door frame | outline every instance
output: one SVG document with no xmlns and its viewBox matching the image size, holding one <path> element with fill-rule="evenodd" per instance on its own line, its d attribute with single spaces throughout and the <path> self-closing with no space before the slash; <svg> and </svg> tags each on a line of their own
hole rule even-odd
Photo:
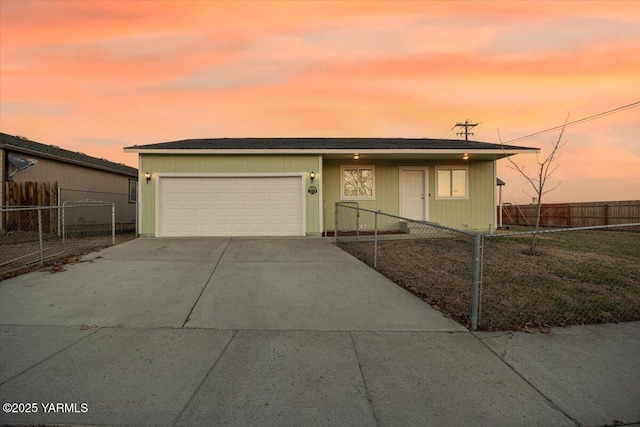
<svg viewBox="0 0 640 427">
<path fill-rule="evenodd" d="M 399 189 L 399 216 L 404 217 L 402 210 L 403 190 L 402 172 L 407 171 L 422 171 L 424 180 L 423 184 L 424 192 L 424 216 L 423 221 L 429 221 L 429 198 L 430 194 L 429 187 L 429 174 L 428 176 L 429 166 L 400 166 L 399 169 L 398 181 Z"/>
</svg>

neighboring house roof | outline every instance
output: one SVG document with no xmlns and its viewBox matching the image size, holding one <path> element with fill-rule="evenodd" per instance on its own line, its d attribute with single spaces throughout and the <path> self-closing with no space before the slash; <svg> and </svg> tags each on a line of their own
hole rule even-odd
<svg viewBox="0 0 640 427">
<path fill-rule="evenodd" d="M 527 151 L 536 152 L 537 148 L 503 145 L 473 141 L 418 138 L 217 138 L 215 139 L 192 139 L 126 147 L 125 150 L 131 152 L 147 152 L 151 150 L 294 150 L 301 150 L 319 152 L 330 152 L 364 150 L 453 150 L 459 151 L 496 150 L 516 151 L 520 152 Z"/>
<path fill-rule="evenodd" d="M 496 185 L 499 186 L 504 186 L 506 183 L 502 180 L 500 178 L 496 178 Z"/>
<path fill-rule="evenodd" d="M 83 153 L 67 150 L 54 145 L 49 145 L 29 140 L 23 137 L 10 135 L 0 132 L 0 149 L 3 149 L 41 157 L 63 162 L 106 171 L 132 177 L 137 177 L 137 169 L 130 167 L 126 165 L 90 156 Z"/>
</svg>

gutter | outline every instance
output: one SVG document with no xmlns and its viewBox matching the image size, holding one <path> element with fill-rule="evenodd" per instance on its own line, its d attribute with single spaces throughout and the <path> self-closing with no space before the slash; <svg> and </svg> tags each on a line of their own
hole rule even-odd
<svg viewBox="0 0 640 427">
<path fill-rule="evenodd" d="M 348 149 L 243 149 L 239 148 L 233 149 L 183 149 L 177 148 L 149 149 L 134 147 L 126 147 L 123 152 L 128 153 L 165 154 L 277 154 L 305 154 L 309 155 L 330 154 L 352 154 L 356 152 L 360 154 L 462 154 L 466 153 L 481 154 L 509 154 L 507 155 L 530 153 L 539 153 L 540 149 L 533 148 L 529 149 L 508 150 L 498 149 L 480 149 L 476 150 L 470 149 L 358 149 L 354 148 Z"/>
</svg>

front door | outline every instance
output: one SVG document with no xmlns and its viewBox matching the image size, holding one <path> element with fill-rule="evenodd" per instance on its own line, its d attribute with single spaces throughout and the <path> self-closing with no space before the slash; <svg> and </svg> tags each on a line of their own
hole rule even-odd
<svg viewBox="0 0 640 427">
<path fill-rule="evenodd" d="M 400 167 L 400 216 L 417 220 L 428 220 L 428 202 L 427 167 Z"/>
</svg>

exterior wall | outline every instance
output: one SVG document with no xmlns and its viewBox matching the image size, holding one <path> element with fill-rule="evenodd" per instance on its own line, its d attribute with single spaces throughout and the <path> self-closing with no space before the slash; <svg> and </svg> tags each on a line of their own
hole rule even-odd
<svg viewBox="0 0 640 427">
<path fill-rule="evenodd" d="M 138 178 L 62 162 L 27 154 L 18 153 L 21 157 L 37 159 L 38 163 L 15 174 L 11 179 L 15 182 L 58 182 L 58 187 L 64 189 L 80 190 L 107 193 L 129 193 L 129 180 Z M 136 203 L 130 203 L 128 198 L 113 194 L 95 194 L 69 191 L 62 194 L 63 198 L 60 203 L 66 200 L 73 200 L 90 198 L 114 202 L 116 206 L 120 205 L 116 210 L 116 222 L 135 223 L 136 217 Z M 5 165 L 7 176 L 13 168 L 8 166 L 8 161 Z M 1 203 L 4 204 L 4 193 Z"/>
<path fill-rule="evenodd" d="M 151 181 L 147 184 L 143 177 L 140 184 L 140 196 L 141 208 L 139 233 L 144 236 L 155 236 L 156 205 L 155 194 L 156 179 L 153 174 L 162 173 L 267 173 L 286 172 L 307 173 L 306 187 L 311 185 L 309 173 L 315 171 L 316 177 L 313 184 L 320 190 L 322 177 L 321 169 L 322 161 L 321 157 L 316 155 L 290 155 L 282 156 L 268 155 L 194 155 L 180 154 L 170 155 L 141 153 L 140 158 L 140 173 L 142 177 L 147 172 L 151 173 Z M 306 230 L 308 235 L 316 235 L 322 232 L 320 213 L 320 199 L 321 195 L 320 191 L 314 195 L 306 193 Z"/>
<path fill-rule="evenodd" d="M 389 161 L 363 161 L 355 162 L 351 160 L 340 161 L 334 160 L 325 160 L 323 171 L 324 178 L 323 185 L 327 230 L 334 230 L 334 207 L 336 202 L 340 201 L 340 169 L 342 165 L 366 164 L 375 166 L 375 200 L 368 200 L 358 201 L 359 207 L 368 209 L 376 210 L 395 215 L 399 215 L 399 166 L 428 166 L 429 206 L 429 221 L 439 223 L 449 227 L 482 230 L 487 230 L 490 226 L 495 227 L 495 181 L 494 162 L 463 163 L 469 166 L 469 198 L 462 200 L 435 200 L 435 166 L 452 165 L 450 161 L 435 161 L 431 160 L 407 162 Z"/>
<path fill-rule="evenodd" d="M 52 182 L 57 181 L 60 188 L 66 188 L 82 190 L 87 190 L 107 192 L 128 193 L 129 189 L 129 179 L 138 179 L 136 178 L 100 170 L 38 157 L 34 155 L 28 155 L 19 153 L 22 157 L 29 158 L 33 158 L 38 160 L 38 164 L 20 171 L 12 177 L 12 181 L 19 182 L 35 181 L 42 182 L 47 181 Z"/>
<path fill-rule="evenodd" d="M 2 183 L 0 190 L 0 206 L 3 206 L 5 203 L 5 194 L 4 196 L 5 188 L 5 183 L 6 179 L 5 172 L 5 162 L 6 160 L 4 150 L 0 148 L 0 179 Z M 0 227 L 4 228 L 4 223 L 1 223 L 3 219 L 3 215 L 0 215 Z"/>
<path fill-rule="evenodd" d="M 487 230 L 491 227 L 495 228 L 495 179 L 493 162 L 469 163 L 469 200 L 438 200 L 430 199 L 430 220 L 454 228 L 465 228 L 476 230 Z M 433 176 L 433 182 L 429 182 L 431 195 L 435 195 L 435 172 L 430 169 L 430 177 Z"/>
</svg>

